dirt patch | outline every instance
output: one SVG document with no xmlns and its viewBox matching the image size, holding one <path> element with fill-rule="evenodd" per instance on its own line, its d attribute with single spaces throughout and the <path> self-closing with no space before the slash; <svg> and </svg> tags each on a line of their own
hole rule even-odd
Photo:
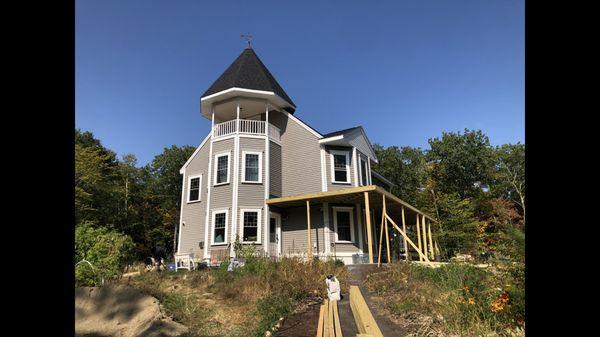
<svg viewBox="0 0 600 337">
<path fill-rule="evenodd" d="M 316 303 L 307 306 L 303 311 L 291 315 L 284 319 L 279 329 L 275 334 L 276 337 L 314 337 L 317 331 L 317 327 L 320 311 L 320 304 Z"/>
<path fill-rule="evenodd" d="M 157 299 L 142 293 L 134 288 L 124 285 L 108 285 L 101 287 L 83 287 L 75 289 L 75 330 L 77 336 L 104 336 L 127 337 L 139 336 L 148 337 L 177 336 L 187 331 L 186 327 L 174 321 L 165 315 Z"/>
</svg>

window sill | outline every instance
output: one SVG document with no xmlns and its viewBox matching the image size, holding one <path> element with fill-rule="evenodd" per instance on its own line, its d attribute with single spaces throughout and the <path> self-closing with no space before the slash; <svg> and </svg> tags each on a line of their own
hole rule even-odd
<svg viewBox="0 0 600 337">
<path fill-rule="evenodd" d="M 353 183 L 349 182 L 336 181 L 332 181 L 332 184 L 339 184 L 346 185 L 350 185 Z"/>
<path fill-rule="evenodd" d="M 220 186 L 229 184 L 229 182 L 222 182 L 224 183 L 219 183 L 212 185 L 215 186 Z"/>
<path fill-rule="evenodd" d="M 192 201 L 187 201 L 187 204 L 192 204 L 201 202 L 201 200 L 196 200 Z"/>
<path fill-rule="evenodd" d="M 245 244 L 250 244 L 257 245 L 261 244 L 261 242 L 247 241 L 243 241 L 240 243 Z"/>
<path fill-rule="evenodd" d="M 249 184 L 253 184 L 258 185 L 262 184 L 262 181 L 243 181 L 240 183 Z"/>
<path fill-rule="evenodd" d="M 348 244 L 354 244 L 354 242 L 352 241 L 336 241 L 333 243 L 339 244 L 337 243 Z"/>
<path fill-rule="evenodd" d="M 211 243 L 211 246 L 224 246 L 228 244 L 229 243 L 226 242 L 222 243 Z"/>
</svg>

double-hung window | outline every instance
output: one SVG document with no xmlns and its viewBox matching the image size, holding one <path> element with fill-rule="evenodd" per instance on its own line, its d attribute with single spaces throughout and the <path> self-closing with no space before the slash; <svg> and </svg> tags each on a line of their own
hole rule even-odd
<svg viewBox="0 0 600 337">
<path fill-rule="evenodd" d="M 202 175 L 198 175 L 200 176 L 190 176 L 188 180 L 188 197 L 187 201 L 188 203 L 200 201 L 201 200 L 200 193 L 200 189 L 202 182 Z"/>
<path fill-rule="evenodd" d="M 243 151 L 243 169 L 242 183 L 262 183 L 262 152 Z"/>
<path fill-rule="evenodd" d="M 349 151 L 330 150 L 330 154 L 332 182 L 337 183 L 350 183 L 350 158 Z"/>
<path fill-rule="evenodd" d="M 228 210 L 223 210 L 221 211 L 213 211 L 213 227 L 212 244 L 216 245 L 221 244 L 227 244 L 227 228 Z"/>
<path fill-rule="evenodd" d="M 261 209 L 241 209 L 241 218 L 243 222 L 242 225 L 243 225 L 242 238 L 243 243 L 261 243 Z"/>
<path fill-rule="evenodd" d="M 333 209 L 335 238 L 335 242 L 350 243 L 354 242 L 354 230 L 353 207 L 334 207 Z"/>
<path fill-rule="evenodd" d="M 214 179 L 214 185 L 218 185 L 225 184 L 229 183 L 229 177 L 230 157 L 230 153 L 225 153 L 221 154 L 217 154 L 215 157 L 215 161 L 214 168 L 215 172 Z"/>
</svg>

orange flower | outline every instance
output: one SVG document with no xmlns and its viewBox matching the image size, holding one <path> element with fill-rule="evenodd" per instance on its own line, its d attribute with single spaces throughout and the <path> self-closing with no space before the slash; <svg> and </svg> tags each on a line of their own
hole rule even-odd
<svg viewBox="0 0 600 337">
<path fill-rule="evenodd" d="M 470 297 L 468 302 L 470 305 L 474 305 L 475 303 L 475 302 L 474 298 Z"/>
<path fill-rule="evenodd" d="M 509 300 L 509 296 L 507 292 L 505 292 L 502 294 L 496 299 L 491 303 L 491 311 L 494 312 L 498 312 L 504 309 L 504 306 L 507 304 Z"/>
</svg>

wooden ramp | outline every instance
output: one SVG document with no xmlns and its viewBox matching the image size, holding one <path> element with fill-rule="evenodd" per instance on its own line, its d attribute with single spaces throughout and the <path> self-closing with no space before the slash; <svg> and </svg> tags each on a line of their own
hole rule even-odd
<svg viewBox="0 0 600 337">
<path fill-rule="evenodd" d="M 357 337 L 383 337 L 383 335 L 367 305 L 365 300 L 362 295 L 358 286 L 352 285 L 351 284 L 349 293 L 350 298 L 349 299 L 352 312 L 355 319 L 356 325 L 359 331 L 358 332 Z"/>
<path fill-rule="evenodd" d="M 338 301 L 333 301 L 325 300 L 325 302 L 321 305 L 317 331 L 317 337 L 342 337 L 342 332 L 340 324 L 339 314 L 338 309 Z"/>
</svg>

